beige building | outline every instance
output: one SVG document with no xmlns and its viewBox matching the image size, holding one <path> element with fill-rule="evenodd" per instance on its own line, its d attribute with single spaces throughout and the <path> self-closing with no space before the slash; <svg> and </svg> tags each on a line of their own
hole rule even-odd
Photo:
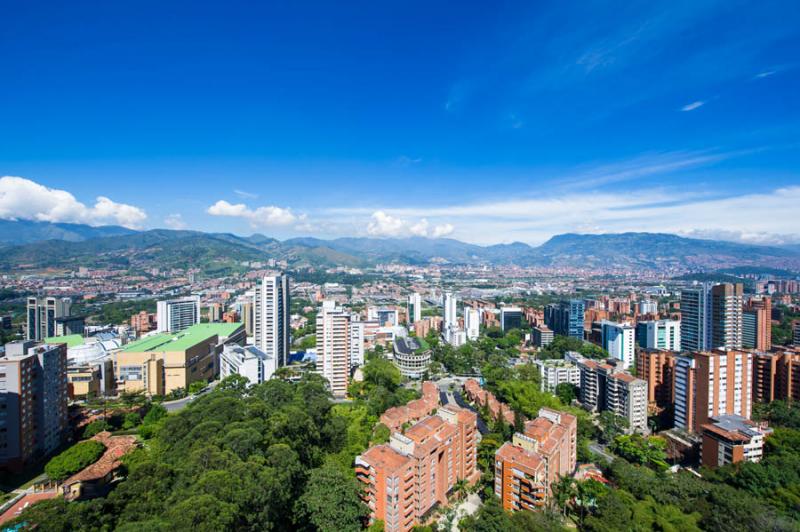
<svg viewBox="0 0 800 532">
<path fill-rule="evenodd" d="M 118 391 L 129 392 L 143 390 L 149 395 L 165 395 L 177 389 L 187 389 L 191 383 L 198 381 L 208 382 L 217 374 L 219 353 L 225 343 L 242 337 L 244 328 L 241 324 L 213 323 L 205 323 L 195 325 L 176 333 L 163 333 L 143 338 L 130 344 L 113 355 L 114 367 Z"/>
</svg>

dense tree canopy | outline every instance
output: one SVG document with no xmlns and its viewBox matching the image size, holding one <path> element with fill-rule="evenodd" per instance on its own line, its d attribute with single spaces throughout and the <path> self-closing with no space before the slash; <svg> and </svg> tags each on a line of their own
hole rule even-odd
<svg viewBox="0 0 800 532">
<path fill-rule="evenodd" d="M 100 442 L 93 440 L 86 440 L 78 443 L 51 459 L 45 466 L 45 472 L 50 479 L 57 481 L 63 480 L 98 460 L 105 451 L 105 446 Z"/>
</svg>

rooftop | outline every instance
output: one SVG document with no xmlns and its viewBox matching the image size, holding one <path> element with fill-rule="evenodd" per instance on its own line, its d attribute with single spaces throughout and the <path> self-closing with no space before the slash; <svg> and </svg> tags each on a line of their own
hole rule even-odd
<svg viewBox="0 0 800 532">
<path fill-rule="evenodd" d="M 429 345 L 423 339 L 416 337 L 395 337 L 394 346 L 395 351 L 405 355 L 411 355 L 422 351 L 426 351 L 429 349 Z"/>
<path fill-rule="evenodd" d="M 49 337 L 45 338 L 44 341 L 47 344 L 53 344 L 66 343 L 67 347 L 69 348 L 84 344 L 85 339 L 82 335 L 78 334 L 72 334 L 72 335 Z"/>
<path fill-rule="evenodd" d="M 221 337 L 226 337 L 241 326 L 241 324 L 215 323 L 196 324 L 178 333 L 162 333 L 146 337 L 129 344 L 124 348 L 122 352 L 137 353 L 156 351 L 161 352 L 169 352 L 184 351 L 214 336 Z"/>
</svg>

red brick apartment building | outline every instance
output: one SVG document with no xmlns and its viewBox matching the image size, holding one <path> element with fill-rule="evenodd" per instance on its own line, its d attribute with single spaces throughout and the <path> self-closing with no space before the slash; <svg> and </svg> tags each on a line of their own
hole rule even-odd
<svg viewBox="0 0 800 532">
<path fill-rule="evenodd" d="M 388 444 L 374 446 L 356 458 L 355 467 L 357 478 L 364 485 L 363 497 L 370 510 L 371 521 L 379 519 L 385 521 L 385 532 L 408 532 L 416 525 L 423 522 L 430 510 L 438 504 L 446 506 L 448 494 L 459 480 L 476 481 L 479 474 L 477 470 L 477 417 L 475 413 L 449 404 L 439 409 L 436 415 L 426 417 L 402 434 L 394 431 Z"/>
<path fill-rule="evenodd" d="M 392 431 L 400 431 L 403 425 L 407 423 L 414 423 L 433 413 L 440 405 L 438 388 L 433 382 L 425 381 L 422 385 L 422 397 L 417 400 L 411 401 L 406 405 L 394 407 L 387 410 L 380 418 L 380 422 L 387 426 Z"/>
<path fill-rule="evenodd" d="M 501 499 L 503 507 L 506 511 L 531 510 L 543 507 L 549 499 L 552 484 L 561 476 L 571 475 L 576 468 L 577 417 L 567 413 L 544 408 L 539 411 L 539 418 L 526 422 L 524 434 L 516 433 L 512 442 L 506 442 L 495 454 L 495 494 Z"/>
</svg>

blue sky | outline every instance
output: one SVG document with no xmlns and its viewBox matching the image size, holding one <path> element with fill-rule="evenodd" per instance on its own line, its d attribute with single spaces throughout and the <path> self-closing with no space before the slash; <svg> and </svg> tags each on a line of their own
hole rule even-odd
<svg viewBox="0 0 800 532">
<path fill-rule="evenodd" d="M 800 242 L 800 3 L 794 2 L 534 2 L 141 2 L 17 2 L 5 8 L 0 36 L 0 177 L 0 209 L 0 217 L 194 229 L 277 236 L 448 236 L 478 243 L 522 241 L 535 244 L 562 232 L 657 231 L 767 243 Z"/>
</svg>

